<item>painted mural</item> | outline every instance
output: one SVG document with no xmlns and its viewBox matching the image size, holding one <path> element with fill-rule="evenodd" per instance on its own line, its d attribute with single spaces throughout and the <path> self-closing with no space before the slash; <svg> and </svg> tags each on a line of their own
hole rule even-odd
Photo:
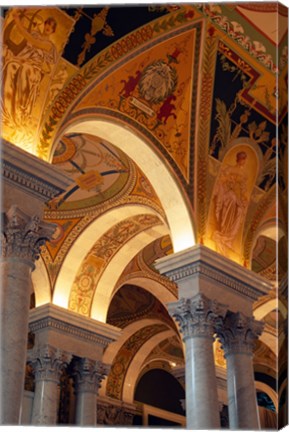
<svg viewBox="0 0 289 432">
<path fill-rule="evenodd" d="M 84 108 L 93 110 L 98 107 L 105 107 L 118 112 L 134 120 L 136 125 L 140 125 L 147 129 L 163 147 L 177 165 L 184 178 L 188 181 L 190 174 L 190 126 L 191 110 L 190 99 L 193 88 L 195 58 L 196 28 L 172 39 L 168 41 L 162 40 L 144 53 L 138 55 L 136 60 L 128 64 L 120 70 L 119 69 L 110 75 L 109 80 L 105 80 L 88 94 L 74 110 L 76 112 Z"/>
<path fill-rule="evenodd" d="M 115 294 L 110 304 L 107 317 L 107 322 L 112 325 L 123 328 L 131 323 L 143 318 L 161 319 L 169 325 L 173 326 L 172 320 L 170 319 L 164 306 L 150 293 L 146 290 L 137 286 L 127 284 L 121 287 Z"/>
<path fill-rule="evenodd" d="M 154 152 L 160 156 L 182 192 L 192 218 L 198 243 L 203 244 L 274 282 L 284 277 L 288 269 L 287 248 L 288 142 L 288 44 L 286 30 L 289 12 L 277 3 L 233 3 L 126 6 L 70 7 L 6 7 L 0 20 L 3 27 L 1 106 L 3 137 L 23 149 L 53 164 L 71 178 L 72 183 L 63 193 L 46 203 L 45 218 L 58 226 L 52 239 L 42 250 L 41 256 L 46 266 L 52 292 L 64 261 L 74 243 L 97 218 L 118 206 L 135 205 L 155 210 L 155 215 L 140 214 L 112 224 L 94 243 L 79 267 L 69 295 L 69 310 L 89 318 L 94 296 L 101 284 L 101 278 L 115 256 L 132 238 L 167 221 L 165 212 L 147 174 L 142 172 L 125 154 L 108 142 L 88 134 L 62 134 L 74 122 L 80 122 L 85 118 L 103 118 L 121 125 L 145 140 Z M 118 352 L 113 353 L 111 371 L 107 379 L 106 396 L 121 400 L 127 372 L 135 356 L 145 343 L 158 334 L 170 330 L 176 335 L 148 349 L 143 358 L 147 368 L 153 368 L 159 360 L 173 373 L 173 369 L 184 364 L 182 345 L 176 326 L 158 299 L 135 283 L 144 280 L 154 294 L 155 284 L 168 297 L 178 299 L 178 287 L 154 270 L 154 261 L 174 252 L 170 236 L 164 236 L 144 246 L 122 271 L 112 293 L 107 322 L 125 330 L 133 322 L 137 329 L 127 333 L 127 338 Z M 269 345 L 283 321 L 278 311 L 273 310 L 264 317 L 268 346 L 259 341 L 254 354 L 255 372 L 264 374 L 268 382 L 275 376 L 276 357 Z M 214 342 L 215 364 L 224 369 L 226 364 L 220 342 Z M 282 236 L 277 244 L 270 231 L 277 218 Z M 274 289 L 255 306 L 260 308 L 277 297 Z M 136 322 L 146 318 L 159 319 L 158 324 L 146 326 Z M 279 29 L 275 32 L 272 14 L 279 19 Z M 279 208 L 274 204 L 279 191 Z M 277 247 L 279 255 L 278 268 L 276 262 Z"/>
<path fill-rule="evenodd" d="M 65 14 L 57 8 L 46 8 L 40 9 L 32 8 L 20 9 L 14 8 L 7 11 L 5 18 L 3 32 L 3 44 L 2 83 L 1 106 L 3 118 L 3 129 L 4 137 L 17 145 L 34 154 L 36 153 L 36 140 L 39 123 L 48 96 L 47 91 L 61 56 L 65 44 L 74 22 Z"/>
<path fill-rule="evenodd" d="M 214 248 L 223 255 L 235 260 L 239 257 L 242 251 L 242 232 L 250 197 L 256 178 L 259 169 L 257 157 L 254 150 L 248 145 L 236 145 L 226 155 L 221 165 L 215 184 L 211 200 L 211 207 L 209 217 L 209 222 L 207 232 L 209 237 L 215 244 Z"/>
<path fill-rule="evenodd" d="M 65 136 L 61 139 L 53 155 L 52 163 L 56 165 L 60 168 L 75 181 L 70 188 L 60 195 L 56 197 L 48 203 L 49 209 L 54 209 L 69 210 L 75 208 L 80 208 L 93 206 L 101 203 L 106 200 L 116 196 L 125 186 L 128 180 L 130 171 L 128 159 L 123 153 L 116 149 L 108 143 L 88 135 L 78 134 Z"/>
</svg>

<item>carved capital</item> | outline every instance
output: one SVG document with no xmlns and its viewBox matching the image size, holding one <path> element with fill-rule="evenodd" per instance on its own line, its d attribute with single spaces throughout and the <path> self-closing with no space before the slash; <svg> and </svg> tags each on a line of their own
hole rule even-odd
<svg viewBox="0 0 289 432">
<path fill-rule="evenodd" d="M 239 312 L 235 313 L 228 311 L 223 323 L 219 322 L 217 328 L 217 334 L 225 354 L 225 358 L 232 354 L 245 354 L 252 355 L 254 347 L 256 341 L 263 331 L 264 325 L 261 321 L 257 321 L 252 317 L 248 317 Z"/>
<path fill-rule="evenodd" d="M 10 257 L 23 259 L 31 261 L 32 263 L 40 257 L 40 247 L 45 244 L 45 242 L 51 238 L 57 225 L 41 221 L 37 215 L 30 216 L 25 213 L 16 206 L 14 204 L 6 213 L 2 214 L 2 228 L 1 249 L 2 257 L 6 258 Z"/>
<path fill-rule="evenodd" d="M 59 383 L 60 377 L 63 370 L 69 363 L 71 361 L 72 355 L 54 347 L 48 345 L 35 351 L 33 349 L 28 355 L 28 362 L 32 367 L 33 372 L 35 376 L 35 381 L 51 381 Z"/>
<path fill-rule="evenodd" d="M 213 338 L 216 323 L 225 315 L 225 305 L 220 305 L 215 301 L 209 299 L 202 294 L 198 294 L 192 298 L 187 299 L 183 298 L 176 302 L 168 304 L 168 310 L 171 316 L 175 318 L 179 325 L 184 340 L 194 337 L 206 337 Z"/>
<path fill-rule="evenodd" d="M 104 364 L 100 361 L 97 361 L 85 358 L 75 360 L 74 369 L 75 388 L 76 392 L 88 392 L 97 394 L 99 388 L 103 379 L 108 375 L 110 369 L 109 365 Z"/>
</svg>

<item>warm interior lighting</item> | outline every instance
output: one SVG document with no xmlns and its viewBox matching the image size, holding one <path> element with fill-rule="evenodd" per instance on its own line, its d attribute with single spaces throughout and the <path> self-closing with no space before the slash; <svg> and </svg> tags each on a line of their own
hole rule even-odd
<svg viewBox="0 0 289 432">
<path fill-rule="evenodd" d="M 144 173 L 156 191 L 160 200 L 168 221 L 174 252 L 179 252 L 195 245 L 195 239 L 192 220 L 183 196 L 175 179 L 167 167 L 166 164 L 149 145 L 130 130 L 120 125 L 107 121 L 95 119 L 83 120 L 77 124 L 72 125 L 64 133 L 86 133 L 97 136 L 111 143 L 128 155 L 140 168 Z"/>
<path fill-rule="evenodd" d="M 64 294 L 68 291 L 66 289 L 65 292 L 60 291 L 56 292 L 53 298 L 53 304 L 54 304 L 63 308 L 68 308 L 68 299 L 66 295 Z M 70 292 L 70 288 L 69 286 L 69 290 Z"/>
</svg>

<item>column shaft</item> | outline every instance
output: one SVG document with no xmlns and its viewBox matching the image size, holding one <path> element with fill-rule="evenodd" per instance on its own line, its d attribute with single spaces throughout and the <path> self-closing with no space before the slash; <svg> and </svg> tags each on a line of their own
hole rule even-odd
<svg viewBox="0 0 289 432">
<path fill-rule="evenodd" d="M 253 430 L 260 429 L 259 418 L 254 380 L 253 361 L 253 354 L 254 344 L 263 329 L 263 323 L 257 321 L 252 317 L 248 317 L 239 312 L 235 313 L 228 311 L 224 320 L 219 325 L 217 329 L 218 337 L 220 338 L 227 362 L 227 381 L 228 397 L 229 423 L 231 429 L 248 429 Z"/>
<path fill-rule="evenodd" d="M 0 368 L 1 372 L 0 401 L 0 424 L 19 424 L 22 400 L 24 390 L 25 370 L 27 346 L 28 320 L 31 286 L 31 266 L 26 262 L 22 262 L 18 259 L 9 258 L 2 260 L 1 267 L 2 282 L 1 293 L 1 308 L 0 312 L 1 320 L 1 361 Z"/>
<path fill-rule="evenodd" d="M 67 366 L 71 359 L 72 355 L 64 352 L 49 345 L 46 345 L 29 352 L 29 362 L 31 363 L 35 376 L 35 391 L 32 414 L 32 425 L 44 425 L 49 426 L 56 424 L 58 411 L 59 402 L 58 385 L 60 381 L 60 377 L 63 370 Z"/>
<path fill-rule="evenodd" d="M 212 345 L 212 339 L 201 337 L 195 337 L 186 340 L 186 406 L 187 428 L 191 430 L 204 429 L 216 429 L 220 427 L 219 408 L 217 390 L 217 386 Z"/>
<path fill-rule="evenodd" d="M 76 413 L 76 424 L 83 426 L 95 426 L 97 422 L 97 398 L 96 393 L 84 392 L 78 392 L 77 396 Z"/>
<path fill-rule="evenodd" d="M 97 361 L 86 358 L 75 360 L 74 370 L 76 402 L 76 424 L 83 426 L 95 426 L 97 421 L 97 394 L 102 380 L 108 373 L 108 367 L 100 361 Z"/>
<path fill-rule="evenodd" d="M 259 419 L 253 371 L 252 357 L 246 354 L 232 354 L 227 357 L 227 378 L 228 400 L 229 417 L 230 429 L 245 429 L 256 430 L 260 429 Z"/>
<path fill-rule="evenodd" d="M 224 314 L 223 305 L 222 307 L 202 294 L 198 294 L 193 297 L 188 299 L 181 298 L 178 302 L 168 304 L 169 313 L 175 318 L 179 325 L 186 348 L 186 405 L 187 429 L 193 430 L 200 429 L 216 429 L 220 428 L 220 422 L 216 375 L 213 351 L 213 336 L 215 332 L 215 323 Z"/>
<path fill-rule="evenodd" d="M 40 248 L 52 234 L 56 227 L 40 221 L 38 215 L 30 216 L 21 211 L 17 206 L 13 206 L 2 216 L 1 259 L 1 273 L 2 279 L 0 300 L 1 332 L 1 352 L 0 419 L 0 424 L 19 424 L 21 420 L 21 407 L 24 389 L 26 356 L 27 350 L 28 320 L 30 297 L 32 290 L 31 272 L 34 268 L 34 262 L 39 258 Z"/>
<path fill-rule="evenodd" d="M 33 407 L 32 414 L 32 425 L 56 425 L 57 421 L 58 399 L 57 382 L 51 381 L 37 381 L 35 387 L 35 391 Z"/>
</svg>

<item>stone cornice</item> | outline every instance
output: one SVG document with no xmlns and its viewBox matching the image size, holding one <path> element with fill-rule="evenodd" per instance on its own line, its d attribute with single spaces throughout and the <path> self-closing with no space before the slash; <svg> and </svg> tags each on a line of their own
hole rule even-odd
<svg viewBox="0 0 289 432">
<path fill-rule="evenodd" d="M 182 280 L 189 278 L 195 275 L 210 279 L 221 284 L 226 287 L 255 301 L 261 296 L 267 294 L 270 289 L 272 289 L 272 284 L 267 280 L 261 277 L 255 273 L 228 259 L 202 245 L 198 245 L 193 247 L 166 257 L 160 259 L 155 262 L 155 267 L 161 274 L 165 275 L 173 282 L 177 283 Z"/>
<path fill-rule="evenodd" d="M 121 330 L 117 328 L 80 315 L 55 305 L 51 304 L 46 304 L 30 311 L 29 324 L 30 331 L 36 333 L 46 329 L 50 329 L 60 333 L 65 334 L 89 343 L 99 345 L 105 347 L 110 343 L 116 340 L 121 335 Z"/>
<path fill-rule="evenodd" d="M 69 178 L 54 166 L 26 152 L 12 144 L 2 139 L 1 145 L 2 155 L 2 163 L 1 167 L 2 171 L 2 178 L 6 181 L 16 186 L 45 201 L 49 200 L 54 196 L 63 191 L 72 183 L 72 179 Z"/>
</svg>

